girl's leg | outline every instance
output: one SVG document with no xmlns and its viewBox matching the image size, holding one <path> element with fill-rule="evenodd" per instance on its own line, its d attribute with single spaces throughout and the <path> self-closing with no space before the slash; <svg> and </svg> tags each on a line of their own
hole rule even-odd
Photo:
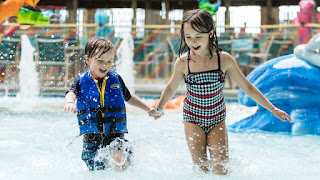
<svg viewBox="0 0 320 180">
<path fill-rule="evenodd" d="M 208 171 L 208 169 L 206 165 L 207 160 L 206 147 L 206 142 L 207 140 L 206 135 L 202 128 L 199 126 L 195 124 L 187 122 L 184 122 L 185 131 L 185 135 L 189 150 L 194 163 L 200 170 L 204 171 Z"/>
<path fill-rule="evenodd" d="M 210 131 L 207 135 L 207 144 L 210 154 L 211 162 L 213 170 L 216 174 L 222 175 L 226 175 L 228 172 L 226 168 L 225 167 L 224 163 L 228 161 L 228 137 L 226 128 L 225 121 L 222 121 Z"/>
</svg>

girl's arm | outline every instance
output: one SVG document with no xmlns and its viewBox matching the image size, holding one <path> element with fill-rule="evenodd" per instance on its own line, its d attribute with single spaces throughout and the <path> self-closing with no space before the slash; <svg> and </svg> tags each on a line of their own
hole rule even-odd
<svg viewBox="0 0 320 180">
<path fill-rule="evenodd" d="M 183 69 L 184 67 L 184 62 L 179 58 L 178 58 L 175 63 L 174 67 L 174 71 L 172 76 L 162 93 L 160 100 L 157 106 L 156 107 L 162 110 L 167 103 L 174 95 L 176 91 L 179 87 L 184 77 Z M 149 115 L 152 116 L 159 116 L 162 114 L 157 114 L 159 113 L 155 112 L 155 109 L 153 109 L 149 111 Z"/>
<path fill-rule="evenodd" d="M 131 93 L 131 98 L 127 101 L 129 104 L 137 107 L 143 110 L 148 111 L 152 108 L 151 107 L 145 103 L 138 97 L 132 94 Z"/>
<path fill-rule="evenodd" d="M 230 76 L 245 93 L 249 96 L 255 101 L 268 110 L 282 121 L 286 121 L 285 117 L 286 118 L 291 122 L 289 115 L 285 112 L 277 108 L 262 94 L 260 90 L 253 85 L 243 74 L 240 70 L 235 59 L 231 56 L 228 54 L 224 54 L 223 57 L 223 64 L 225 67 L 227 72 Z"/>
</svg>

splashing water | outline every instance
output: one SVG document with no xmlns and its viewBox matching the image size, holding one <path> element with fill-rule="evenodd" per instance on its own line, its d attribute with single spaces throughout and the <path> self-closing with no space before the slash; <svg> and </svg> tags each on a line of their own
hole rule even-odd
<svg viewBox="0 0 320 180">
<path fill-rule="evenodd" d="M 144 111 L 132 106 L 128 105 L 128 123 L 129 133 L 124 136 L 132 145 L 133 153 L 131 159 L 131 164 L 125 172 L 119 172 L 111 168 L 104 171 L 90 172 L 81 157 L 83 145 L 82 137 L 78 137 L 79 131 L 76 115 L 72 113 L 63 113 L 62 109 L 65 103 L 64 98 L 37 98 L 42 104 L 32 110 L 23 112 L 17 108 L 10 108 L 16 106 L 16 98 L 8 97 L 7 103 L 0 103 L 0 147 L 1 151 L 0 166 L 0 179 L 77 179 L 99 179 L 160 180 L 222 179 L 226 180 L 257 179 L 262 180 L 279 179 L 284 180 L 307 179 L 317 180 L 320 176 L 320 150 L 320 136 L 309 135 L 301 136 L 294 136 L 278 133 L 228 133 L 230 153 L 230 159 L 228 165 L 230 175 L 222 177 L 211 172 L 205 173 L 194 171 L 192 161 L 185 138 L 182 117 L 182 110 L 167 110 L 165 116 L 156 121 Z M 226 125 L 232 124 L 236 121 L 254 113 L 256 108 L 226 103 L 227 109 Z M 107 149 L 98 153 L 97 158 L 108 158 L 109 153 Z M 148 102 L 147 98 L 143 100 Z"/>
<path fill-rule="evenodd" d="M 20 99 L 30 100 L 38 97 L 39 93 L 39 89 L 38 74 L 36 70 L 36 66 L 34 60 L 34 52 L 35 50 L 31 44 L 29 39 L 27 35 L 22 35 L 21 38 L 21 58 L 19 66 L 20 71 L 19 72 L 19 84 L 20 90 L 17 96 Z"/>
<path fill-rule="evenodd" d="M 134 87 L 135 73 L 134 68 L 133 55 L 134 45 L 132 36 L 129 33 L 128 35 L 124 37 L 117 51 L 117 55 L 118 59 L 116 62 L 116 69 L 123 79 L 127 87 L 130 91 L 130 92 L 134 94 Z"/>
</svg>

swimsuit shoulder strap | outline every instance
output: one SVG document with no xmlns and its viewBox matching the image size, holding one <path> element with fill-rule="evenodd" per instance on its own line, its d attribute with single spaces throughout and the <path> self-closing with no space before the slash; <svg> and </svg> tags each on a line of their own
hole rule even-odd
<svg viewBox="0 0 320 180">
<path fill-rule="evenodd" d="M 222 71 L 221 70 L 220 57 L 220 53 L 218 49 L 216 47 L 216 51 L 218 59 L 218 70 Z"/>
<path fill-rule="evenodd" d="M 225 79 L 225 77 L 223 75 L 223 71 L 221 69 L 220 57 L 220 53 L 218 49 L 216 51 L 218 59 L 218 69 L 220 72 L 219 71 L 220 77 L 220 82 L 222 82 L 223 83 Z"/>
<path fill-rule="evenodd" d="M 189 63 L 190 59 L 190 51 L 188 51 L 187 62 L 188 70 L 188 74 L 191 74 Z"/>
</svg>

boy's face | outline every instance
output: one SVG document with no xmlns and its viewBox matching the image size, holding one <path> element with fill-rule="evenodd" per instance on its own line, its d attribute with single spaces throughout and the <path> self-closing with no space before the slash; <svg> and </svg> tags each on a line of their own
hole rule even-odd
<svg viewBox="0 0 320 180">
<path fill-rule="evenodd" d="M 186 43 L 191 50 L 192 51 L 196 54 L 199 55 L 204 55 L 208 54 L 209 46 L 209 35 L 213 32 L 207 33 L 201 33 L 194 30 L 190 23 L 185 23 L 184 26 L 184 31 L 185 37 L 184 35 L 185 41 Z"/>
<path fill-rule="evenodd" d="M 101 50 L 95 55 L 91 58 L 87 58 L 89 57 L 86 54 L 85 59 L 87 64 L 89 65 L 90 69 L 90 73 L 96 78 L 101 78 L 105 77 L 108 72 L 113 68 L 114 62 L 115 53 L 114 48 L 102 54 L 103 50 Z"/>
</svg>

